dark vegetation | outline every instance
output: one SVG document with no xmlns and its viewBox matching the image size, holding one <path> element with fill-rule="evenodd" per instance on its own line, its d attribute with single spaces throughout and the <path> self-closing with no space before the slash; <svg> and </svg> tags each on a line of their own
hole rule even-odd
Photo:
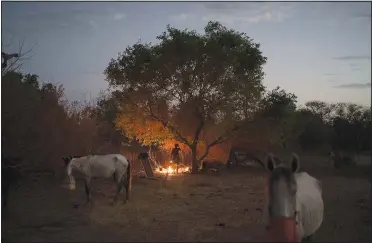
<svg viewBox="0 0 372 243">
<path fill-rule="evenodd" d="M 260 50 L 260 45 L 244 34 L 228 29 L 216 22 L 211 22 L 206 26 L 204 34 L 199 34 L 194 31 L 174 29 L 168 26 L 165 32 L 159 36 L 159 44 L 137 43 L 129 47 L 115 59 L 111 60 L 105 72 L 107 80 L 112 88 L 96 100 L 80 104 L 76 102 L 69 103 L 64 97 L 63 86 L 50 83 L 42 83 L 36 74 L 21 74 L 15 70 L 6 70 L 2 75 L 2 155 L 28 158 L 22 161 L 22 169 L 60 171 L 62 165 L 60 157 L 64 155 L 98 154 L 118 152 L 128 153 L 138 152 L 141 146 L 150 146 L 153 151 L 164 151 L 168 153 L 174 142 L 180 143 L 185 155 L 184 160 L 192 162 L 194 172 L 204 159 L 226 161 L 231 145 L 265 152 L 277 148 L 291 150 L 320 151 L 327 153 L 333 150 L 357 153 L 371 149 L 371 109 L 354 104 L 346 103 L 329 104 L 321 101 L 307 102 L 304 107 L 296 107 L 296 96 L 282 89 L 266 90 L 262 83 L 263 67 L 266 61 Z"/>
</svg>

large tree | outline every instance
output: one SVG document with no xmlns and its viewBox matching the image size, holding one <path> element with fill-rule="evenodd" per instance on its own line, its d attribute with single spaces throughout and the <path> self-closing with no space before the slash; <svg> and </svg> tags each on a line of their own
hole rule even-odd
<svg viewBox="0 0 372 243">
<path fill-rule="evenodd" d="M 181 30 L 167 26 L 166 31 L 157 37 L 159 44 L 148 43 L 144 44 L 138 43 L 129 47 L 115 59 L 111 60 L 105 72 L 106 78 L 110 85 L 120 92 L 120 106 L 121 110 L 117 120 L 118 127 L 128 134 L 136 135 L 137 139 L 145 136 L 147 141 L 159 141 L 163 139 L 174 139 L 181 142 L 191 150 L 192 156 L 192 171 L 197 172 L 199 162 L 207 156 L 211 147 L 224 142 L 236 131 L 238 122 L 250 117 L 258 102 L 264 90 L 262 83 L 263 75 L 263 66 L 266 62 L 266 58 L 261 54 L 260 46 L 245 34 L 225 27 L 217 22 L 209 22 L 205 28 L 205 34 L 199 34 L 195 31 Z M 209 141 L 201 141 L 201 134 L 210 132 L 216 136 Z M 143 126 L 142 132 L 133 130 L 141 122 Z M 204 148 L 201 153 L 199 146 Z"/>
</svg>

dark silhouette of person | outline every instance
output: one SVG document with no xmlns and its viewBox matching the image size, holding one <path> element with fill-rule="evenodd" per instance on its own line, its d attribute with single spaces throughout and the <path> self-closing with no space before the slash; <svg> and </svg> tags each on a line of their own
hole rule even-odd
<svg viewBox="0 0 372 243">
<path fill-rule="evenodd" d="M 180 164 L 181 160 L 179 152 L 181 151 L 181 150 L 178 144 L 175 144 L 175 145 L 171 152 L 171 158 L 172 162 L 176 164 L 177 166 L 176 173 L 178 173 L 178 165 Z"/>
</svg>

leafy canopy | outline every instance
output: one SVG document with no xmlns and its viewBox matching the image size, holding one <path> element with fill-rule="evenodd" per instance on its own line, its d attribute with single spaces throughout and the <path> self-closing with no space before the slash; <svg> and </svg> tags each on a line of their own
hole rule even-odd
<svg viewBox="0 0 372 243">
<path fill-rule="evenodd" d="M 267 61 L 259 49 L 260 45 L 255 43 L 245 34 L 229 29 L 216 22 L 209 22 L 205 28 L 205 33 L 201 34 L 188 30 L 180 30 L 167 25 L 166 31 L 157 37 L 159 43 L 137 43 L 129 47 L 115 59 L 111 60 L 105 71 L 106 79 L 112 88 L 117 89 L 117 99 L 120 105 L 120 114 L 117 118 L 117 126 L 130 136 L 141 140 L 146 144 L 156 141 L 160 143 L 167 139 L 174 139 L 182 142 L 191 148 L 199 145 L 201 133 L 213 132 L 215 139 L 208 142 L 207 147 L 226 141 L 227 138 L 236 127 L 237 122 L 241 121 L 251 116 L 264 90 L 262 83 L 263 74 L 263 66 Z"/>
</svg>

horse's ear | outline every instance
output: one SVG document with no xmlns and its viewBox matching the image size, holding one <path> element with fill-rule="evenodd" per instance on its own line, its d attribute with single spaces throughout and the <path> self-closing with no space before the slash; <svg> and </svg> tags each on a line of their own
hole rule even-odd
<svg viewBox="0 0 372 243">
<path fill-rule="evenodd" d="M 299 171 L 300 166 L 300 162 L 299 158 L 297 154 L 293 153 L 292 155 L 291 168 L 292 172 L 296 173 L 297 172 Z"/>
<path fill-rule="evenodd" d="M 265 163 L 265 167 L 267 171 L 271 172 L 275 169 L 276 165 L 276 163 L 274 159 L 274 155 L 271 153 L 270 153 L 266 156 Z"/>
</svg>

